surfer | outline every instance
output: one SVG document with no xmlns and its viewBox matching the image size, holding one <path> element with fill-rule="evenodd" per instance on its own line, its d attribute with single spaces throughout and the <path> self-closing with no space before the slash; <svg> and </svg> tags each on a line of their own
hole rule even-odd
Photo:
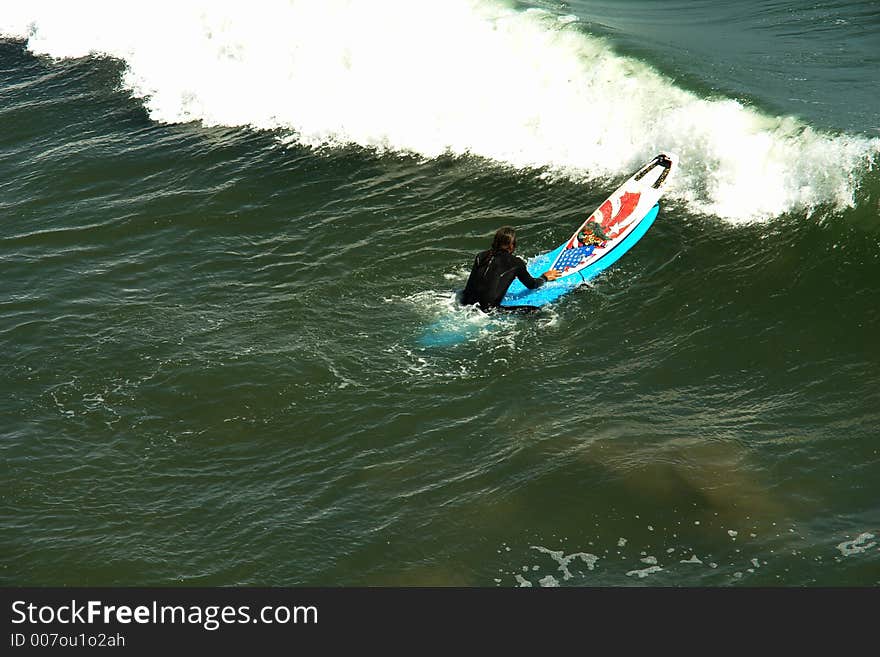
<svg viewBox="0 0 880 657">
<path fill-rule="evenodd" d="M 550 269 L 534 279 L 528 272 L 525 261 L 513 254 L 517 245 L 515 228 L 505 225 L 495 232 L 491 248 L 476 255 L 473 267 L 461 297 L 461 304 L 466 305 L 479 304 L 481 310 L 486 311 L 499 306 L 514 278 L 518 278 L 528 289 L 535 289 L 547 282 L 559 278 L 560 272 Z"/>
</svg>

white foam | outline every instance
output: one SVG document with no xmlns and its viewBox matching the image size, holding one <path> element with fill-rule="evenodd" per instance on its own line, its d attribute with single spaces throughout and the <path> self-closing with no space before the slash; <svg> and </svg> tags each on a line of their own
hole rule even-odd
<svg viewBox="0 0 880 657">
<path fill-rule="evenodd" d="M 568 567 L 572 561 L 579 559 L 586 564 L 589 570 L 594 570 L 599 557 L 593 554 L 581 552 L 565 555 L 563 551 L 559 550 L 553 550 L 540 546 L 531 546 L 531 548 L 549 556 L 559 565 L 558 570 L 563 573 L 563 579 L 568 580 L 573 577 Z"/>
<path fill-rule="evenodd" d="M 836 546 L 844 557 L 848 557 L 857 554 L 862 553 L 878 545 L 877 542 L 870 540 L 876 538 L 873 534 L 867 532 L 860 534 L 855 540 L 842 542 Z"/>
<path fill-rule="evenodd" d="M 663 570 L 660 566 L 654 565 L 647 568 L 638 570 L 633 570 L 626 572 L 626 576 L 635 576 L 641 579 L 646 577 L 654 573 L 659 572 Z"/>
<path fill-rule="evenodd" d="M 793 118 L 767 116 L 732 99 L 706 99 L 684 90 L 642 62 L 615 54 L 605 41 L 582 32 L 577 21 L 539 11 L 518 12 L 492 0 L 321 0 L 265 0 L 257 6 L 235 0 L 154 0 L 149 3 L 122 3 L 111 0 L 4 0 L 0 33 L 25 39 L 32 52 L 57 57 L 79 57 L 100 52 L 127 62 L 123 85 L 142 100 L 153 120 L 280 130 L 295 142 L 316 147 L 355 144 L 374 149 L 413 152 L 429 158 L 445 154 L 473 154 L 517 167 L 539 167 L 578 179 L 620 180 L 659 150 L 674 150 L 681 158 L 681 169 L 668 194 L 698 211 L 737 221 L 759 220 L 825 203 L 840 209 L 854 204 L 860 171 L 880 150 L 879 139 L 818 133 Z"/>
<path fill-rule="evenodd" d="M 519 585 L 519 587 L 533 587 L 533 583 L 531 581 L 524 578 L 520 575 L 516 573 L 515 578 Z"/>
</svg>

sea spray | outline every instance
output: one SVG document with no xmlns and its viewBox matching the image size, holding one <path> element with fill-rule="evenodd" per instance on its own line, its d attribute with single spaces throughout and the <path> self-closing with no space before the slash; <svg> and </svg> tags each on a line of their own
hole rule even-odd
<svg viewBox="0 0 880 657">
<path fill-rule="evenodd" d="M 279 131 L 282 140 L 319 148 L 353 144 L 379 151 L 409 152 L 429 159 L 445 154 L 479 156 L 516 168 L 535 168 L 579 180 L 618 181 L 662 149 L 680 154 L 681 171 L 666 197 L 683 203 L 692 211 L 743 223 L 824 206 L 839 210 L 856 205 L 860 180 L 880 150 L 880 139 L 820 133 L 792 117 L 771 117 L 730 98 L 704 98 L 680 87 L 644 62 L 617 54 L 605 40 L 589 34 L 570 17 L 537 10 L 519 11 L 490 0 L 405 1 L 401 0 L 325 0 L 319 3 L 268 0 L 256 6 L 233 1 L 163 0 L 139 4 L 92 0 L 73 3 L 33 0 L 8 0 L 0 17 L 0 33 L 25 40 L 32 53 L 58 58 L 108 55 L 127 63 L 121 85 L 144 103 L 152 119 L 164 123 L 199 122 L 208 126 L 240 126 Z"/>
</svg>

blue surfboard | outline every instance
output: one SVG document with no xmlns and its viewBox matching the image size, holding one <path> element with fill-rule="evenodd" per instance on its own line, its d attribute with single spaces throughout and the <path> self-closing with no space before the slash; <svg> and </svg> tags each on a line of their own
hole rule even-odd
<svg viewBox="0 0 880 657">
<path fill-rule="evenodd" d="M 540 307 L 557 300 L 564 295 L 593 278 L 616 262 L 642 238 L 654 222 L 659 212 L 659 203 L 649 210 L 647 214 L 638 221 L 638 225 L 622 239 L 610 248 L 604 250 L 599 257 L 586 266 L 564 275 L 533 290 L 529 290 L 518 280 L 514 280 L 501 303 L 502 307 L 514 307 L 527 306 Z M 534 278 L 551 268 L 560 258 L 567 245 L 563 244 L 551 251 L 528 260 L 527 267 L 530 273 Z M 590 257 L 599 249 L 596 245 L 581 246 L 579 256 Z"/>
<path fill-rule="evenodd" d="M 529 290 L 518 280 L 514 280 L 501 302 L 503 308 L 529 307 L 538 308 L 551 303 L 593 278 L 616 262 L 644 236 L 658 216 L 660 198 L 667 187 L 671 174 L 678 166 L 678 157 L 670 153 L 661 153 L 644 165 L 608 197 L 574 232 L 568 240 L 551 251 L 534 257 L 526 263 L 531 276 L 536 277 L 551 268 L 561 272 L 559 277 L 534 290 Z M 467 314 L 471 309 L 462 309 L 439 319 L 426 328 L 418 340 L 422 346 L 445 346 L 457 344 L 472 339 L 493 326 L 492 320 L 480 324 Z"/>
<path fill-rule="evenodd" d="M 563 273 L 561 277 L 534 290 L 528 290 L 519 280 L 514 280 L 501 303 L 502 307 L 523 306 L 541 306 L 551 302 L 585 282 L 613 264 L 645 234 L 655 219 L 659 210 L 658 202 L 670 180 L 670 175 L 677 166 L 678 158 L 673 154 L 661 153 L 644 165 L 617 189 L 578 227 L 567 241 L 549 253 L 538 257 L 528 263 L 529 271 L 534 277 L 552 268 Z"/>
</svg>

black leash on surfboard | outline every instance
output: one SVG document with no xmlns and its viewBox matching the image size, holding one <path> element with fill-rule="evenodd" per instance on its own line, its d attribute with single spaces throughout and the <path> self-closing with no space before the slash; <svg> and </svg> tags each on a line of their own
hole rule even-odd
<svg viewBox="0 0 880 657">
<path fill-rule="evenodd" d="M 640 180 L 650 171 L 656 166 L 662 166 L 664 170 L 652 186 L 655 189 L 659 189 L 671 170 L 672 162 L 666 155 L 662 154 L 657 156 L 634 177 L 636 181 Z"/>
</svg>

